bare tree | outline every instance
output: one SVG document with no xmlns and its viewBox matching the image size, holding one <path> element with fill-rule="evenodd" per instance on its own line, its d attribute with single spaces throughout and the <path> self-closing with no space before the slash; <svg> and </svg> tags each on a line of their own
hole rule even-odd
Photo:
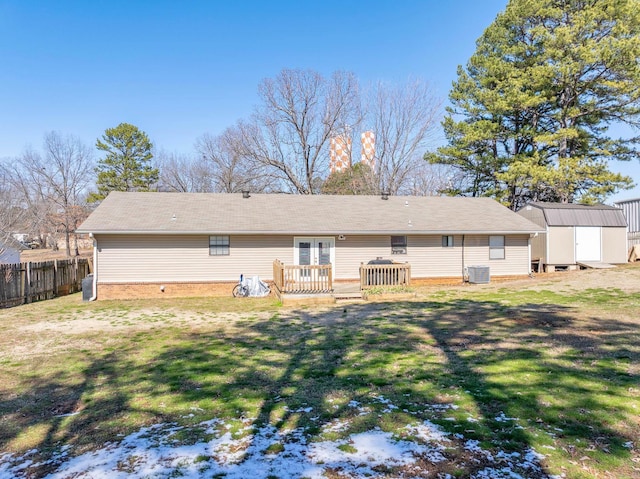
<svg viewBox="0 0 640 479">
<path fill-rule="evenodd" d="M 12 240 L 12 233 L 21 228 L 25 215 L 25 210 L 11 180 L 11 176 L 10 172 L 5 165 L 0 163 L 0 257 L 5 251 L 7 246 Z"/>
<path fill-rule="evenodd" d="M 219 136 L 204 135 L 197 141 L 196 148 L 200 155 L 210 161 L 216 190 L 230 192 L 246 189 L 257 191 L 279 191 L 303 194 L 312 194 L 335 190 L 388 192 L 392 194 L 402 194 L 432 191 L 432 184 L 438 181 L 439 169 L 426 167 L 422 158 L 436 129 L 440 111 L 440 101 L 434 96 L 426 83 L 416 80 L 397 87 L 378 82 L 363 99 L 353 73 L 336 72 L 328 79 L 314 71 L 284 70 L 274 78 L 265 79 L 259 86 L 260 103 L 249 120 L 239 122 Z M 376 144 L 373 174 L 362 175 L 357 171 L 357 186 L 343 180 L 354 177 L 351 173 L 335 176 L 328 186 L 330 140 L 335 137 L 345 138 L 353 144 L 359 143 L 362 123 L 375 132 Z M 419 175 L 433 175 L 433 178 L 420 178 Z"/>
<path fill-rule="evenodd" d="M 12 203 L 18 205 L 22 210 L 22 220 L 19 224 L 22 231 L 27 233 L 32 237 L 38 237 L 40 244 L 44 244 L 47 234 L 52 228 L 49 223 L 51 207 L 43 197 L 35 182 L 31 180 L 31 176 L 27 170 L 23 167 L 22 157 L 8 160 L 4 165 L 4 174 L 9 186 L 12 197 Z M 23 155 L 24 156 L 33 154 L 31 149 L 27 149 Z"/>
<path fill-rule="evenodd" d="M 92 150 L 72 135 L 64 136 L 57 132 L 51 132 L 44 136 L 43 155 L 29 149 L 22 155 L 14 172 L 14 183 L 21 192 L 23 199 L 31 212 L 32 219 L 40 223 L 48 220 L 56 232 L 61 229 L 66 241 L 66 254 L 71 257 L 71 235 L 80 222 L 86 217 L 87 211 L 85 204 L 87 189 L 93 176 L 93 155 Z"/>
<path fill-rule="evenodd" d="M 242 147 L 240 155 L 254 163 L 267 167 L 280 182 L 282 190 L 304 194 L 318 193 L 323 180 L 328 174 L 328 146 L 331 137 L 343 134 L 348 127 L 358 125 L 360 118 L 358 103 L 358 84 L 352 73 L 336 72 L 328 79 L 316 72 L 284 69 L 274 78 L 264 80 L 259 87 L 259 95 L 262 102 L 249 122 L 240 122 L 237 127 Z"/>
<path fill-rule="evenodd" d="M 214 191 L 231 193 L 246 190 L 257 192 L 268 192 L 278 188 L 277 183 L 272 171 L 263 163 L 255 160 L 255 156 L 247 153 L 248 149 L 245 145 L 243 138 L 243 127 L 240 125 L 228 128 L 220 135 L 216 136 L 205 134 L 196 141 L 196 150 L 202 159 L 206 168 L 211 172 Z"/>
<path fill-rule="evenodd" d="M 411 174 L 402 186 L 399 193 L 404 195 L 423 196 L 438 196 L 450 190 L 456 179 L 457 174 L 453 169 L 443 165 L 433 165 L 421 159 L 412 169 Z"/>
<path fill-rule="evenodd" d="M 428 84 L 418 80 L 412 80 L 402 85 L 394 86 L 379 82 L 373 87 L 366 98 L 365 124 L 371 125 L 375 135 L 375 170 L 380 190 L 385 190 L 392 194 L 405 193 L 415 191 L 419 175 L 435 173 L 432 169 L 425 169 L 422 157 L 438 127 L 441 101 L 433 95 Z"/>
<path fill-rule="evenodd" d="M 159 183 L 159 189 L 163 191 L 184 192 L 214 192 L 215 188 L 213 174 L 209 165 L 202 157 L 196 156 L 192 156 L 176 153 L 169 153 L 161 151 L 153 154 L 160 172 Z"/>
</svg>

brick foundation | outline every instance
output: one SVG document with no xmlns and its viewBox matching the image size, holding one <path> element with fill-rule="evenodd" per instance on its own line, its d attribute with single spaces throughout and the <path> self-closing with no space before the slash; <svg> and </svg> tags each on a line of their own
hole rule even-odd
<svg viewBox="0 0 640 479">
<path fill-rule="evenodd" d="M 190 297 L 212 297 L 231 296 L 233 288 L 237 283 L 233 282 L 189 283 L 176 283 L 165 282 L 161 283 L 128 283 L 124 284 L 108 283 L 98 283 L 97 288 L 97 300 L 132 299 L 173 298 Z M 164 292 L 160 289 L 164 286 Z"/>
<path fill-rule="evenodd" d="M 424 278 L 411 278 L 411 286 L 456 286 L 463 283 L 461 275 L 456 277 L 446 277 Z M 502 276 L 490 276 L 490 283 L 508 282 L 509 281 L 526 279 L 530 276 L 527 275 L 506 275 Z"/>
<path fill-rule="evenodd" d="M 218 297 L 231 296 L 236 282 L 183 283 L 160 282 L 156 283 L 97 283 L 97 300 L 134 299 L 173 298 L 196 297 Z M 439 277 L 437 278 L 412 278 L 411 285 L 415 287 L 424 286 L 449 285 L 453 286 L 462 284 L 462 277 Z M 526 274 L 516 276 L 491 276 L 490 282 L 501 282 L 527 278 Z M 358 282 L 357 280 L 339 280 L 334 283 Z"/>
</svg>

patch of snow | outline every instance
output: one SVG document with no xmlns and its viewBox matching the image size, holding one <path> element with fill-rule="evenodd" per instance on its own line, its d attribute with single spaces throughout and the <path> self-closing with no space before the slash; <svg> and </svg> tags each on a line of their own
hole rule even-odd
<svg viewBox="0 0 640 479">
<path fill-rule="evenodd" d="M 294 413 L 309 413 L 313 411 L 313 408 L 311 407 L 304 407 L 293 410 L 291 410 L 287 407 L 283 408 L 287 411 Z"/>
<path fill-rule="evenodd" d="M 500 413 L 495 419 L 496 422 L 504 422 L 517 421 L 518 419 L 519 418 L 514 418 L 508 417 L 501 411 Z"/>
<path fill-rule="evenodd" d="M 243 418 L 241 422 L 227 423 L 219 419 L 204 421 L 194 426 L 213 437 L 209 440 L 186 445 L 179 442 L 175 434 L 188 430 L 188 426 L 166 423 L 145 427 L 115 442 L 109 442 L 99 449 L 73 457 L 69 454 L 73 449 L 66 444 L 45 463 L 36 464 L 33 457 L 39 452 L 34 449 L 20 456 L 0 452 L 0 478 L 31 478 L 31 469 L 39 465 L 53 466 L 54 470 L 46 479 L 131 479 L 180 477 L 191 479 L 223 476 L 227 479 L 265 478 L 271 475 L 283 479 L 305 478 L 322 479 L 329 469 L 338 470 L 342 476 L 357 479 L 385 477 L 385 472 L 379 472 L 379 466 L 391 467 L 412 465 L 425 460 L 433 464 L 446 461 L 446 450 L 453 446 L 452 440 L 461 441 L 465 450 L 472 454 L 471 462 L 481 458 L 495 464 L 475 473 L 472 477 L 479 479 L 518 479 L 534 473 L 543 476 L 539 463 L 544 456 L 532 450 L 517 452 L 498 451 L 494 454 L 481 448 L 478 441 L 467 440 L 459 433 L 451 434 L 429 421 L 406 426 L 401 434 L 413 439 L 399 438 L 376 427 L 371 430 L 350 435 L 334 441 L 309 442 L 305 428 L 280 430 L 270 424 L 255 430 L 253 418 Z M 351 426 L 349 419 L 336 419 L 322 428 L 322 432 L 347 432 Z"/>
<path fill-rule="evenodd" d="M 425 420 L 422 424 L 415 426 L 410 425 L 405 427 L 405 428 L 409 433 L 426 442 L 449 442 L 448 433 L 444 432 L 439 426 L 429 421 Z"/>
<path fill-rule="evenodd" d="M 348 429 L 350 425 L 347 420 L 341 420 L 335 419 L 325 425 L 322 429 L 322 433 L 336 432 L 340 432 L 344 431 Z"/>
<path fill-rule="evenodd" d="M 57 415 L 53 416 L 57 418 L 68 417 L 75 416 L 81 413 L 79 412 L 81 411 L 77 411 L 77 412 L 68 413 L 64 414 Z"/>
</svg>

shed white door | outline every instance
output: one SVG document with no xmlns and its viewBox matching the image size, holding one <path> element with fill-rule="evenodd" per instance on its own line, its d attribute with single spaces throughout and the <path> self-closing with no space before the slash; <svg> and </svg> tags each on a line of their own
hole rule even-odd
<svg viewBox="0 0 640 479">
<path fill-rule="evenodd" d="M 601 227 L 575 227 L 576 255 L 576 261 L 601 261 Z"/>
</svg>

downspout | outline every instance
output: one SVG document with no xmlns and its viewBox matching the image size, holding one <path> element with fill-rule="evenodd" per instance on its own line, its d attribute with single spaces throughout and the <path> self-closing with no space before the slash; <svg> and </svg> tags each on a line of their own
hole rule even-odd
<svg viewBox="0 0 640 479">
<path fill-rule="evenodd" d="M 89 301 L 95 301 L 97 298 L 97 269 L 98 264 L 97 245 L 97 241 L 92 232 L 88 236 L 93 239 L 93 284 L 92 288 L 93 294 Z"/>
<path fill-rule="evenodd" d="M 463 233 L 462 238 L 462 247 L 461 252 L 462 256 L 461 258 L 462 278 L 462 283 L 465 283 L 465 236 Z"/>
</svg>

